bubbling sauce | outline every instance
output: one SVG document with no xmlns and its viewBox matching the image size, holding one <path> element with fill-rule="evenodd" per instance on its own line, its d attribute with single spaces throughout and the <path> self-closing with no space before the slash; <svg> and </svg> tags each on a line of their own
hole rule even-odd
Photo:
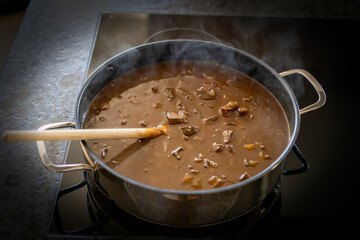
<svg viewBox="0 0 360 240">
<path fill-rule="evenodd" d="M 168 126 L 169 134 L 147 139 L 114 139 L 88 140 L 87 143 L 95 154 L 105 163 L 117 172 L 133 180 L 156 187 L 175 190 L 201 190 L 217 188 L 240 182 L 250 178 L 261 172 L 280 156 L 289 142 L 289 125 L 284 111 L 279 103 L 267 89 L 250 77 L 232 69 L 213 63 L 193 61 L 178 61 L 158 63 L 135 69 L 112 81 L 95 97 L 88 110 L 83 126 L 85 128 L 119 128 L 154 127 L 164 124 Z"/>
</svg>

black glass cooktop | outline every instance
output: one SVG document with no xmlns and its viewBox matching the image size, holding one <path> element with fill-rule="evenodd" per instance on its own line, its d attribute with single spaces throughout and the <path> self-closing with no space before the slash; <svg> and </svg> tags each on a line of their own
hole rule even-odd
<svg viewBox="0 0 360 240">
<path fill-rule="evenodd" d="M 89 74 L 104 61 L 119 52 L 146 42 L 168 39 L 183 38 L 213 41 L 233 46 L 249 53 L 262 60 L 279 72 L 295 68 L 302 68 L 313 74 L 322 85 L 328 97 L 326 105 L 320 109 L 302 115 L 300 130 L 296 143 L 308 161 L 310 168 L 304 173 L 283 177 L 279 188 L 274 189 L 264 202 L 260 203 L 246 215 L 226 223 L 208 227 L 184 229 L 161 226 L 143 221 L 120 211 L 109 215 L 101 211 L 88 191 L 83 172 L 64 173 L 59 184 L 58 202 L 54 203 L 54 211 L 49 224 L 49 237 L 59 237 L 115 239 L 234 239 L 269 236 L 283 238 L 317 237 L 350 235 L 354 232 L 359 214 L 358 201 L 360 182 L 357 177 L 360 164 L 357 155 L 358 137 L 359 131 L 358 122 L 354 116 L 357 112 L 357 76 L 356 72 L 359 52 L 360 30 L 359 20 L 347 19 L 303 19 L 206 16 L 180 16 L 168 15 L 103 13 L 99 20 L 99 26 L 91 60 L 89 64 Z M 296 95 L 301 108 L 316 101 L 316 94 L 310 85 L 299 76 L 286 77 Z M 85 161 L 77 142 L 69 142 L 65 162 L 74 163 Z M 287 169 L 298 168 L 300 164 L 292 152 L 288 157 Z"/>
</svg>

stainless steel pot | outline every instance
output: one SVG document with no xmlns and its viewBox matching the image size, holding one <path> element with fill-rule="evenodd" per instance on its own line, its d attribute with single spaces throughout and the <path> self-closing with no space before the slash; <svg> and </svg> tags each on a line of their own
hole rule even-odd
<svg viewBox="0 0 360 240">
<path fill-rule="evenodd" d="M 40 156 L 45 166 L 52 171 L 61 172 L 80 170 L 86 170 L 89 181 L 88 185 L 91 192 L 99 192 L 116 206 L 137 217 L 153 222 L 166 225 L 185 226 L 197 226 L 208 225 L 229 220 L 242 215 L 249 211 L 263 200 L 280 182 L 285 172 L 286 157 L 294 146 L 300 126 L 300 115 L 321 107 L 326 102 L 326 96 L 321 86 L 313 76 L 304 70 L 296 69 L 284 72 L 279 74 L 264 62 L 245 52 L 228 46 L 217 43 L 193 40 L 168 40 L 141 45 L 120 53 L 102 64 L 88 79 L 82 88 L 77 100 L 75 123 L 61 123 L 51 124 L 41 127 L 39 131 L 64 127 L 72 127 L 81 128 L 87 110 L 94 97 L 112 80 L 133 69 L 146 65 L 164 61 L 191 60 L 213 62 L 230 67 L 246 74 L 264 85 L 278 100 L 284 109 L 290 126 L 290 141 L 283 153 L 265 170 L 249 179 L 229 186 L 216 189 L 192 191 L 180 191 L 156 188 L 130 179 L 116 172 L 105 164 L 92 153 L 86 142 L 82 140 L 82 149 L 90 164 L 53 164 L 47 156 L 45 146 L 41 140 L 37 142 Z M 318 95 L 317 102 L 300 110 L 293 91 L 282 77 L 292 74 L 301 74 L 313 85 Z M 308 167 L 304 162 L 302 169 L 296 171 L 301 171 Z"/>
</svg>

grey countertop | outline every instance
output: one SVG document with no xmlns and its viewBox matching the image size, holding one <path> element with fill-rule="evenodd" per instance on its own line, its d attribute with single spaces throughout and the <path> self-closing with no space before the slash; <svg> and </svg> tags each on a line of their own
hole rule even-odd
<svg viewBox="0 0 360 240">
<path fill-rule="evenodd" d="M 76 98 L 82 83 L 86 78 L 96 34 L 98 20 L 101 12 L 125 12 L 183 14 L 288 17 L 353 18 L 359 18 L 359 5 L 357 1 L 235 1 L 130 1 L 105 0 L 101 1 L 90 0 L 86 1 L 74 0 L 51 1 L 45 0 L 33 0 L 29 4 L 22 23 L 0 76 L 0 131 L 7 129 L 34 129 L 51 122 L 68 121 L 73 121 Z M 0 176 L 0 238 L 28 239 L 35 238 L 46 238 L 46 230 L 58 185 L 60 174 L 50 172 L 41 165 L 35 143 L 6 143 L 0 142 L 1 171 Z M 49 154 L 58 163 L 63 162 L 67 142 L 48 144 Z"/>
</svg>

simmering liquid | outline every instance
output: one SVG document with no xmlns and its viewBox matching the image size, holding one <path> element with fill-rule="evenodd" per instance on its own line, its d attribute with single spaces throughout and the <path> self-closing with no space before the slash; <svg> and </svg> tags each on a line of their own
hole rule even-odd
<svg viewBox="0 0 360 240">
<path fill-rule="evenodd" d="M 157 187 L 176 190 L 197 190 L 217 188 L 240 182 L 250 178 L 267 168 L 285 149 L 289 140 L 289 125 L 281 105 L 267 89 L 250 77 L 232 69 L 212 63 L 179 61 L 154 64 L 136 69 L 116 79 L 106 86 L 94 99 L 87 113 L 83 128 L 119 128 L 154 127 L 164 124 L 168 126 L 169 134 L 147 139 L 126 139 L 92 140 L 86 141 L 94 153 L 105 163 L 119 173 L 138 182 Z"/>
</svg>

